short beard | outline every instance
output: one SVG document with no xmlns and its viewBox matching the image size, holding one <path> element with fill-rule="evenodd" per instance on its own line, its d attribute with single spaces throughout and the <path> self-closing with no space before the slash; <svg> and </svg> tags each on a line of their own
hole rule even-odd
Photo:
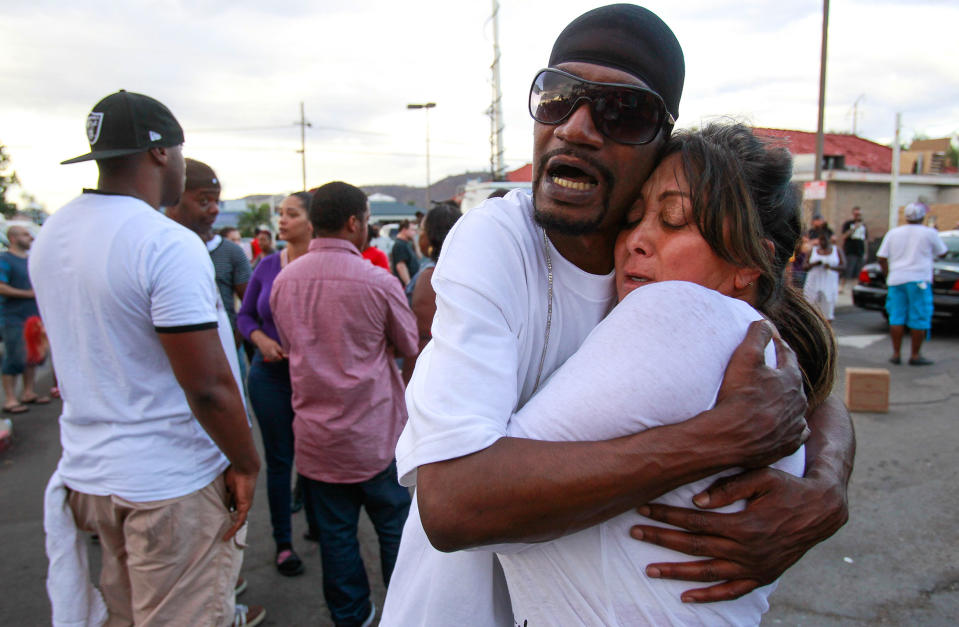
<svg viewBox="0 0 959 627">
<path fill-rule="evenodd" d="M 573 220 L 547 214 L 536 208 L 536 195 L 535 190 L 533 195 L 534 211 L 534 219 L 537 224 L 548 231 L 570 236 L 578 236 L 596 233 L 605 218 L 608 210 L 608 203 L 604 202 L 602 210 L 595 218 L 588 220 Z"/>
<path fill-rule="evenodd" d="M 578 236 L 591 234 L 597 232 L 604 221 L 609 210 L 609 190 L 613 189 L 615 182 L 614 174 L 606 167 L 585 155 L 569 149 L 557 149 L 547 153 L 540 158 L 533 183 L 532 192 L 535 222 L 546 230 L 569 236 Z M 543 177 L 548 176 L 546 165 L 551 158 L 562 154 L 574 156 L 590 164 L 605 180 L 607 193 L 604 195 L 599 213 L 594 217 L 580 220 L 565 218 L 549 214 L 540 210 L 537 201 L 537 195 Z"/>
</svg>

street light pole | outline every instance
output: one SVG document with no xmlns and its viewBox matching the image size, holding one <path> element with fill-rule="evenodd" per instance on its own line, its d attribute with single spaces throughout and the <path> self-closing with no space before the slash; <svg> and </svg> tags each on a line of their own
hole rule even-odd
<svg viewBox="0 0 959 627">
<path fill-rule="evenodd" d="M 426 206 L 426 210 L 430 210 L 430 184 L 431 186 L 430 171 L 429 132 L 429 110 L 436 107 L 436 102 L 429 102 L 420 104 L 408 104 L 406 109 L 424 109 L 426 114 Z"/>
</svg>

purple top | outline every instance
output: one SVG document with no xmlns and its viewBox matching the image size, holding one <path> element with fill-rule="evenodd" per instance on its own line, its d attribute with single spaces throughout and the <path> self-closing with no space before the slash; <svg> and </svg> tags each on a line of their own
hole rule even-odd
<svg viewBox="0 0 959 627">
<path fill-rule="evenodd" d="M 276 252 L 262 259 L 254 269 L 246 289 L 242 303 L 237 315 L 237 325 L 243 336 L 248 339 L 253 331 L 260 330 L 273 340 L 280 341 L 270 306 L 270 296 L 273 282 L 281 270 L 280 252 Z"/>
</svg>

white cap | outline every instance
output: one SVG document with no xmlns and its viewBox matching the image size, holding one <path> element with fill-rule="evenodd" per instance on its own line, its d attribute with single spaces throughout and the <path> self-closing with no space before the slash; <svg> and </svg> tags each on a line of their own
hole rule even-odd
<svg viewBox="0 0 959 627">
<path fill-rule="evenodd" d="M 929 208 L 923 202 L 913 202 L 906 205 L 904 212 L 906 220 L 914 222 L 922 220 L 925 216 Z"/>
</svg>

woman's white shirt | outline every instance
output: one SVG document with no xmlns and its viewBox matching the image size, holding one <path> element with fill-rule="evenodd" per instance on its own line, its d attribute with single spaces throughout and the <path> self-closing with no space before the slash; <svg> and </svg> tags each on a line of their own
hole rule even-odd
<svg viewBox="0 0 959 627">
<path fill-rule="evenodd" d="M 559 441 L 604 440 L 686 420 L 713 406 L 730 356 L 743 339 L 749 324 L 762 316 L 746 303 L 692 283 L 663 281 L 634 290 L 594 329 L 585 342 L 509 422 L 509 436 Z M 775 585 L 763 587 L 735 601 L 701 605 L 681 603 L 680 594 L 696 584 L 647 578 L 644 571 L 649 563 L 687 561 L 697 558 L 630 538 L 630 526 L 648 521 L 635 512 L 627 512 L 594 527 L 543 544 L 497 547 L 509 587 L 516 624 L 675 625 L 757 625 L 769 605 L 766 600 Z M 692 508 L 692 497 L 722 475 L 717 475 L 674 489 L 654 502 Z M 804 450 L 800 449 L 774 466 L 797 476 L 804 474 Z M 775 351 L 771 342 L 766 353 L 767 363 L 775 364 Z M 739 511 L 743 504 L 739 503 L 719 511 Z"/>
</svg>

